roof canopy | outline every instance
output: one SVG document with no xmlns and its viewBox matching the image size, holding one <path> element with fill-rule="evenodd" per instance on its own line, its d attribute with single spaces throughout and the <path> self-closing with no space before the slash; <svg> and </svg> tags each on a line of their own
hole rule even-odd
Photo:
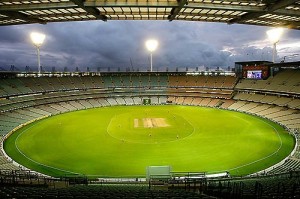
<svg viewBox="0 0 300 199">
<path fill-rule="evenodd" d="M 0 0 L 0 25 L 11 25 L 36 23 L 45 24 L 49 22 L 79 21 L 90 20 L 100 20 L 104 21 L 113 20 L 180 20 L 193 21 L 216 22 L 221 22 L 231 24 L 235 23 L 242 24 L 260 25 L 269 26 L 281 26 L 296 29 L 300 29 L 300 1 L 294 0 Z"/>
</svg>

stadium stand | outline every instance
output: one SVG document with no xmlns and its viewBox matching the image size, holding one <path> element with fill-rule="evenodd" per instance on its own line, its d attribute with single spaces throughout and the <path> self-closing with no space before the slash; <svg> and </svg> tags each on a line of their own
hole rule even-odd
<svg viewBox="0 0 300 199">
<path fill-rule="evenodd" d="M 297 149 L 284 162 L 264 171 L 264 178 L 238 179 L 225 179 L 206 182 L 205 187 L 200 193 L 206 193 L 199 198 L 213 198 L 208 195 L 216 197 L 231 198 L 232 196 L 248 198 L 259 196 L 267 198 L 270 196 L 274 197 L 299 196 L 300 194 L 298 178 L 290 177 L 292 173 L 285 174 L 281 179 L 285 182 L 280 184 L 274 180 L 274 174 L 278 177 L 287 171 L 294 172 L 300 169 L 300 153 L 299 140 L 300 118 L 300 70 L 287 69 L 266 80 L 258 80 L 240 79 L 231 75 L 188 75 L 181 73 L 108 73 L 93 76 L 67 75 L 60 77 L 17 77 L 13 74 L 8 78 L 0 78 L 0 133 L 3 137 L 21 125 L 39 118 L 71 111 L 105 106 L 126 105 L 141 105 L 144 99 L 151 99 L 151 104 L 175 104 L 212 107 L 233 110 L 252 114 L 272 120 L 286 127 L 297 136 Z M 51 191 L 43 187 L 9 187 L 5 186 L 0 188 L 0 197 L 7 196 L 11 198 L 28 197 L 34 198 L 38 196 L 59 196 L 63 198 L 88 197 L 100 193 L 105 197 L 107 187 L 95 186 L 89 186 L 85 188 L 82 186 Z M 186 186 L 184 191 L 177 193 L 160 191 L 156 196 L 156 192 L 146 189 L 142 191 L 144 195 L 140 194 L 141 190 L 134 193 L 130 198 L 192 198 L 199 197 L 199 194 L 195 195 L 186 192 Z M 1 183 L 5 182 L 3 171 L 21 171 L 20 167 L 16 166 L 11 160 L 0 154 Z M 116 191 L 112 198 L 124 198 L 124 191 L 117 192 L 120 187 L 111 186 Z M 286 190 L 281 193 L 272 191 L 276 187 Z M 126 194 L 132 188 L 127 189 Z M 192 182 L 198 184 L 200 182 Z"/>
<path fill-rule="evenodd" d="M 233 89 L 236 83 L 237 78 L 233 77 L 223 76 L 199 76 L 170 76 L 169 79 L 170 83 L 169 84 L 168 94 L 177 96 L 181 95 L 182 96 L 188 96 L 216 98 L 220 98 L 229 99 L 233 96 Z"/>
<path fill-rule="evenodd" d="M 167 100 L 167 97 L 165 96 L 159 96 L 158 100 L 159 98 L 159 104 L 166 104 Z"/>
<path fill-rule="evenodd" d="M 241 80 L 235 87 L 237 94 L 232 98 L 236 100 L 236 102 L 227 108 L 231 109 L 248 112 L 267 118 L 282 124 L 292 129 L 299 129 L 300 125 L 299 124 L 300 115 L 299 114 L 299 93 L 298 89 L 300 84 L 299 83 L 300 75 L 299 70 L 286 69 L 280 72 L 273 77 L 271 77 L 267 80 L 253 80 L 245 79 Z M 248 106 L 253 106 L 253 108 L 247 109 Z M 287 87 L 284 85 L 288 85 Z"/>
<path fill-rule="evenodd" d="M 300 71 L 296 69 L 287 69 L 272 77 L 271 77 L 267 80 L 258 80 L 244 79 L 238 84 L 236 86 L 237 89 L 247 89 L 252 90 L 269 91 L 283 93 L 287 93 L 291 94 L 295 93 L 299 93 L 300 91 L 299 84 L 300 86 Z"/>
<path fill-rule="evenodd" d="M 298 103 L 299 101 L 299 92 L 297 91 L 299 86 L 299 70 L 284 70 L 266 80 L 255 80 L 243 79 L 236 85 L 235 89 L 237 93 L 233 98 L 235 102 L 227 108 L 230 109 L 248 113 L 258 115 L 258 116 L 267 118 L 295 131 L 300 128 L 299 119 L 300 121 L 300 115 Z M 268 171 L 268 173 L 273 174 L 281 173 L 287 171 L 300 169 L 300 160 L 298 155 L 298 148 L 294 154 L 281 165 Z"/>
<path fill-rule="evenodd" d="M 176 199 L 183 198 L 192 199 L 201 198 L 208 199 L 213 197 L 207 196 L 203 194 L 201 195 L 191 192 L 183 190 L 149 190 L 147 186 L 135 185 L 117 185 L 101 186 L 97 185 L 91 186 L 82 186 L 78 185 L 67 188 L 54 189 L 50 189 L 43 187 L 4 187 L 0 188 L 0 192 L 2 197 L 7 196 L 11 198 L 35 198 L 39 197 L 46 198 L 54 198 L 58 197 L 63 198 L 103 198 L 114 199 L 118 198 L 139 199 L 137 198 L 145 199 L 149 199 L 156 198 L 160 199 L 167 198 L 172 198 Z"/>
<path fill-rule="evenodd" d="M 221 179 L 213 180 L 209 181 L 205 191 L 206 194 L 215 196 L 218 198 L 252 198 L 299 198 L 300 196 L 299 176 L 299 172 L 286 172 L 279 175 L 265 176 L 261 176 L 249 177 L 237 179 Z"/>
</svg>

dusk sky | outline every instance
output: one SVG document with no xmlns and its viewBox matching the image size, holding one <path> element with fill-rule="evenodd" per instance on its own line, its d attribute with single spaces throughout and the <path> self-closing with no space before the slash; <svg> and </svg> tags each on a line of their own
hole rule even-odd
<svg viewBox="0 0 300 199">
<path fill-rule="evenodd" d="M 41 64 L 48 72 L 53 67 L 61 71 L 66 67 L 73 72 L 77 66 L 82 72 L 88 67 L 95 72 L 99 66 L 103 71 L 110 67 L 114 70 L 119 67 L 123 71 L 128 67 L 145 71 L 150 64 L 149 53 L 145 47 L 145 40 L 153 38 L 159 41 L 158 49 L 153 53 L 153 69 L 165 71 L 166 67 L 173 71 L 177 67 L 183 70 L 187 67 L 192 71 L 198 66 L 200 70 L 206 67 L 213 68 L 220 67 L 226 69 L 233 66 L 236 61 L 272 60 L 272 45 L 267 37 L 266 32 L 270 27 L 243 25 L 230 25 L 219 23 L 176 21 L 110 21 L 106 22 L 98 21 L 50 23 L 44 25 L 32 25 L 4 26 L 0 27 L 0 67 L 6 69 L 13 65 L 23 71 L 27 65 L 33 70 L 37 70 L 37 59 L 36 50 L 31 41 L 29 35 L 34 31 L 46 34 L 46 38 L 41 50 Z M 286 61 L 299 61 L 300 57 L 294 54 L 300 54 L 300 30 L 286 29 L 277 47 L 278 51 L 277 61 L 279 62 L 286 56 Z"/>
</svg>

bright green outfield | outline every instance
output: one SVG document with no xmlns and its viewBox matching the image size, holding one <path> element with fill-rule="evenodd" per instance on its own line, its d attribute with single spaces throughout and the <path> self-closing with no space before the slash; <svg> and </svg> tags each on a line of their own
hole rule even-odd
<svg viewBox="0 0 300 199">
<path fill-rule="evenodd" d="M 40 172 L 54 176 L 60 176 L 66 173 L 77 173 L 87 175 L 93 175 L 105 177 L 146 177 L 146 166 L 171 165 L 174 172 L 215 172 L 228 171 L 233 175 L 244 175 L 264 169 L 280 161 L 292 151 L 295 141 L 281 126 L 265 119 L 237 112 L 208 108 L 185 106 L 165 105 L 167 106 L 117 106 L 77 111 L 54 116 L 35 122 L 20 129 L 11 135 L 4 143 L 4 147 L 9 156 L 24 166 Z"/>
</svg>

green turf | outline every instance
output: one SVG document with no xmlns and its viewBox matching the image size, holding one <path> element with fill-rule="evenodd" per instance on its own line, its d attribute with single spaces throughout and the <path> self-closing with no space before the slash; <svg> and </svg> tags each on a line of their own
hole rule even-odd
<svg viewBox="0 0 300 199">
<path fill-rule="evenodd" d="M 294 138 L 285 131 L 281 126 L 268 120 L 238 112 L 199 107 L 167 105 L 168 106 L 118 106 L 84 110 L 53 116 L 30 124 L 13 133 L 4 143 L 4 149 L 14 160 L 31 169 L 54 176 L 58 176 L 73 173 L 106 177 L 146 177 L 146 166 L 171 165 L 174 172 L 215 172 L 228 171 L 233 175 L 244 175 L 264 169 L 280 161 L 292 151 L 295 143 Z M 143 118 L 162 118 L 167 125 L 159 127 L 145 128 L 143 124 Z M 139 125 L 135 126 L 134 119 L 139 120 Z"/>
</svg>

